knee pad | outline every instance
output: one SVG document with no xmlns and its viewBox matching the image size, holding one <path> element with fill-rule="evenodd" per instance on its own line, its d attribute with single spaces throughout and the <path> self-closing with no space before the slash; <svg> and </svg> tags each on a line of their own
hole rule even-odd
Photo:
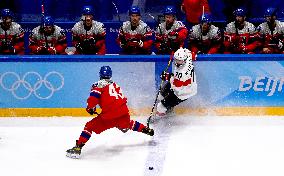
<svg viewBox="0 0 284 176">
<path fill-rule="evenodd" d="M 160 101 L 157 106 L 157 111 L 160 113 L 166 113 L 167 109 Z"/>
<path fill-rule="evenodd" d="M 163 94 L 162 96 L 160 92 L 157 98 L 158 101 L 162 101 L 164 98 Z"/>
</svg>

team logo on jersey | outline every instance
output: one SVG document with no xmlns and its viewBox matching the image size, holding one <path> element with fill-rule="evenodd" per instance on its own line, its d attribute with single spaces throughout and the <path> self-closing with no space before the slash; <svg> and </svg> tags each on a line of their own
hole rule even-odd
<svg viewBox="0 0 284 176">
<path fill-rule="evenodd" d="M 48 72 L 43 78 L 39 73 L 33 71 L 27 72 L 22 76 L 22 77 L 18 74 L 14 72 L 6 72 L 0 75 L 0 85 L 3 89 L 12 93 L 12 94 L 16 99 L 23 100 L 27 99 L 33 94 L 36 98 L 41 99 L 47 99 L 51 98 L 56 91 L 58 91 L 63 88 L 64 84 L 64 78 L 61 73 L 54 71 Z"/>
</svg>

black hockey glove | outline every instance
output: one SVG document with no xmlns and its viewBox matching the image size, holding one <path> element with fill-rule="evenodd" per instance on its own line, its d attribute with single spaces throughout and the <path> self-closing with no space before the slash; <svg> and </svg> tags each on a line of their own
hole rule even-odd
<svg viewBox="0 0 284 176">
<path fill-rule="evenodd" d="M 0 54 L 16 54 L 15 48 L 11 44 L 10 42 L 2 42 L 0 45 Z"/>
<path fill-rule="evenodd" d="M 160 77 L 163 81 L 169 81 L 172 75 L 173 74 L 165 71 L 163 71 Z"/>
<path fill-rule="evenodd" d="M 96 109 L 96 107 L 92 108 L 87 107 L 86 110 L 90 115 L 97 114 Z"/>
<path fill-rule="evenodd" d="M 37 49 L 36 53 L 40 55 L 49 55 L 50 54 L 47 47 L 43 46 L 39 46 Z"/>
<path fill-rule="evenodd" d="M 127 41 L 124 36 L 121 36 L 120 39 L 120 47 L 123 48 L 127 45 Z"/>
<path fill-rule="evenodd" d="M 84 51 L 83 50 L 82 45 L 81 43 L 77 43 L 76 45 L 75 43 L 75 48 L 80 52 Z"/>
<path fill-rule="evenodd" d="M 166 42 L 161 42 L 160 47 L 161 54 L 162 53 L 168 53 L 170 50 L 170 48 Z"/>
</svg>

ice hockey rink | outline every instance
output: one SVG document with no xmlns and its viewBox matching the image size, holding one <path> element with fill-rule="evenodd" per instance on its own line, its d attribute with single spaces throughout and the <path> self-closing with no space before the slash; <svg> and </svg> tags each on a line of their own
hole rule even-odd
<svg viewBox="0 0 284 176">
<path fill-rule="evenodd" d="M 84 125 L 90 118 L 65 117 L 43 118 L 0 118 L 0 176 L 44 176 L 61 175 L 72 176 L 85 175 L 108 176 L 212 176 L 284 176 L 284 171 L 283 167 L 284 159 L 284 117 L 276 116 L 266 116 L 260 117 L 244 116 L 174 116 L 157 121 L 151 126 L 157 131 L 154 137 L 130 131 L 123 133 L 116 129 L 106 131 L 99 135 L 94 134 L 90 140 L 83 149 L 81 159 L 70 159 L 65 156 L 65 151 L 73 146 Z M 134 118 L 145 123 L 146 117 Z M 148 169 L 153 166 L 153 170 Z"/>
</svg>

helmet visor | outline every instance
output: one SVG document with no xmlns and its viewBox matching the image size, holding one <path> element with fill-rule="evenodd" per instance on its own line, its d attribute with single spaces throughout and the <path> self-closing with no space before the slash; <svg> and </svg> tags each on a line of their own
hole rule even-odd
<svg viewBox="0 0 284 176">
<path fill-rule="evenodd" d="M 179 67 L 185 64 L 185 60 L 182 60 L 174 59 L 174 64 L 178 67 Z"/>
</svg>

